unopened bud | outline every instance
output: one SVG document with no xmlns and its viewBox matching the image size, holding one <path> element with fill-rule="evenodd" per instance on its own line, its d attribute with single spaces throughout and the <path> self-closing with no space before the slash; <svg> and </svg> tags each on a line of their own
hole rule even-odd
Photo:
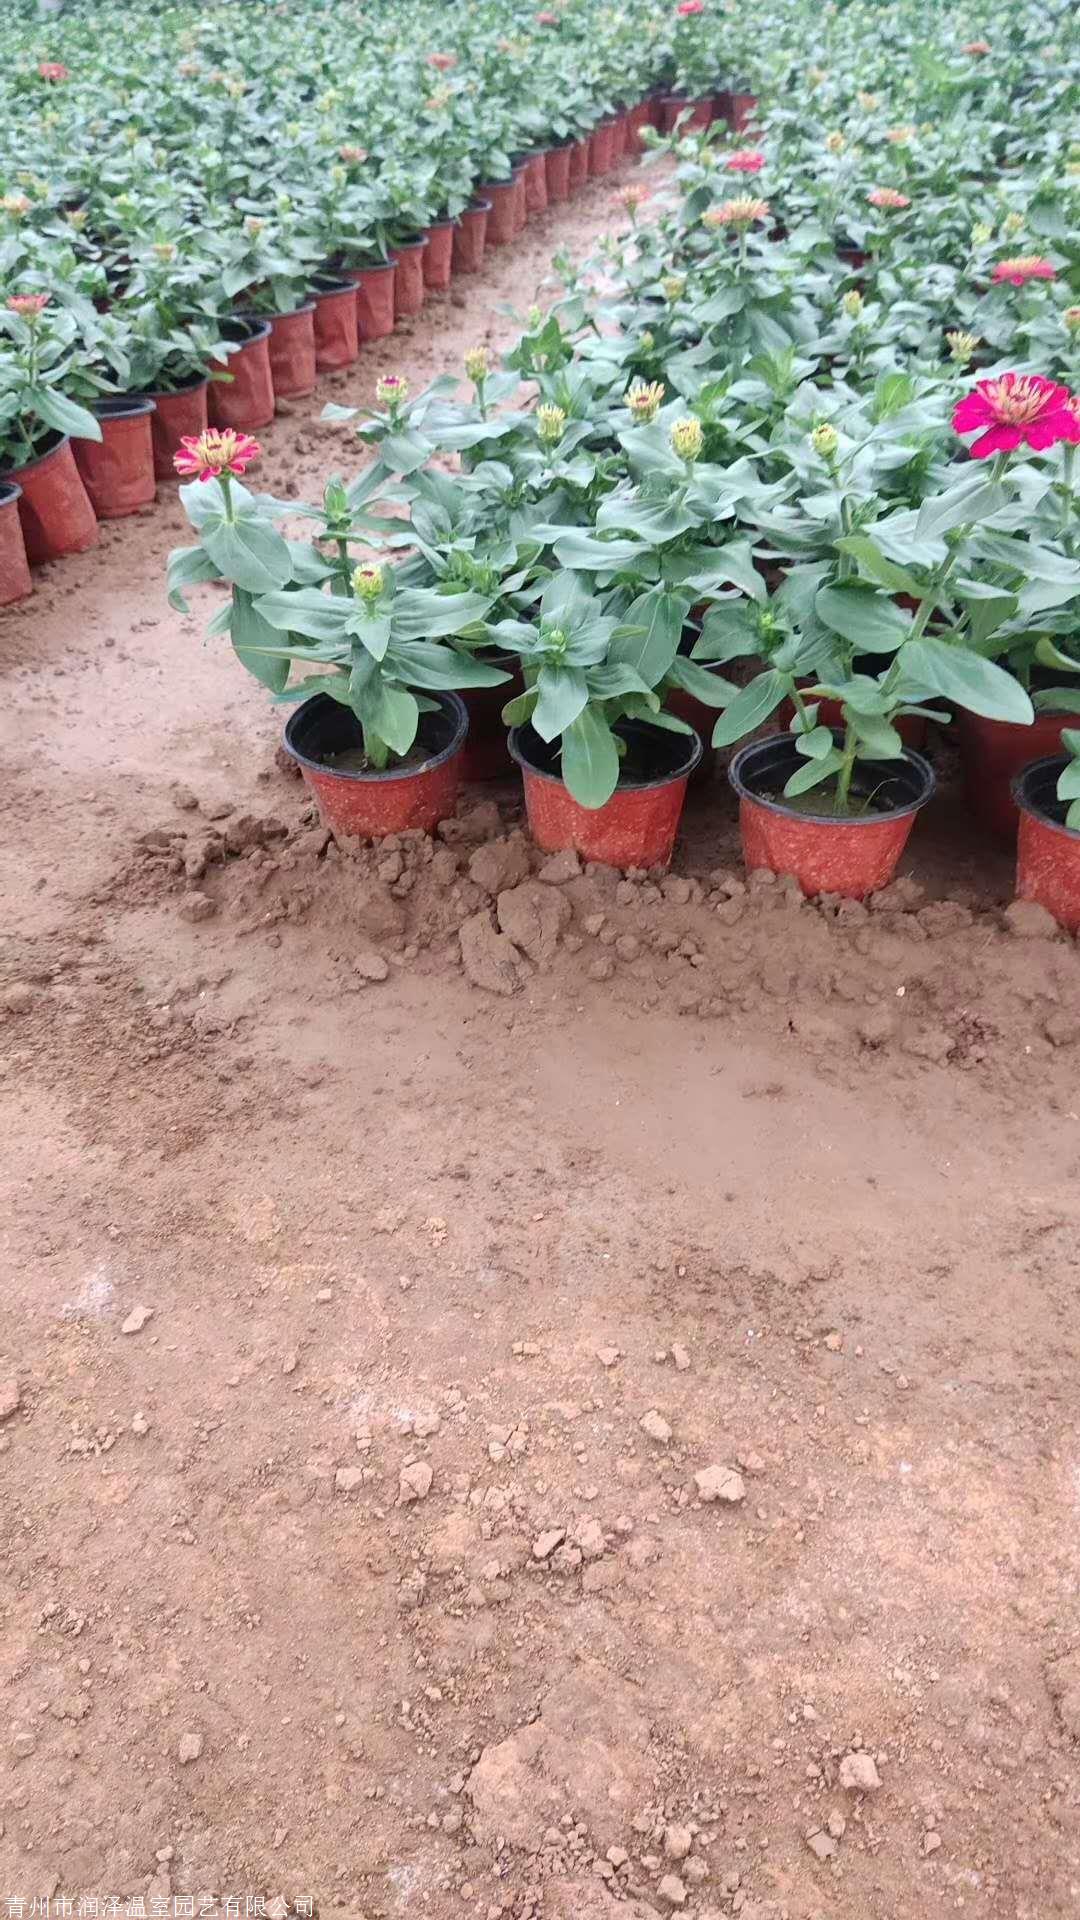
<svg viewBox="0 0 1080 1920">
<path fill-rule="evenodd" d="M 810 437 L 815 452 L 824 460 L 831 461 L 835 458 L 839 445 L 839 436 L 835 428 L 830 423 L 822 423 L 813 429 Z"/>
</svg>

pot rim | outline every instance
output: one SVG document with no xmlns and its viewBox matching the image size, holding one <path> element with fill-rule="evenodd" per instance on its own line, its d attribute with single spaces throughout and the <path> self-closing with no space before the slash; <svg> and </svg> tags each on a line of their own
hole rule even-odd
<svg viewBox="0 0 1080 1920">
<path fill-rule="evenodd" d="M 410 241 L 395 243 L 391 250 L 395 253 L 425 249 L 430 243 L 426 233 Z"/>
<path fill-rule="evenodd" d="M 65 445 L 70 445 L 70 435 L 61 433 L 56 429 L 51 429 L 50 433 L 56 436 L 52 444 L 48 446 L 44 452 L 17 468 L 7 469 L 0 477 L 13 484 L 17 484 L 14 479 L 14 475 L 23 475 L 31 473 L 61 452 Z"/>
<path fill-rule="evenodd" d="M 287 320 L 299 317 L 305 314 L 314 312 L 316 302 L 313 298 L 308 298 L 295 308 L 275 313 L 269 317 L 269 324 L 271 332 L 275 322 Z"/>
<path fill-rule="evenodd" d="M 356 283 L 332 274 L 318 275 L 313 276 L 312 285 L 313 291 L 311 305 L 315 306 L 324 300 L 336 297 L 347 293 L 355 296 Z"/>
<path fill-rule="evenodd" d="M 0 479 L 0 509 L 6 506 L 15 505 L 22 496 L 22 489 L 14 480 Z"/>
<path fill-rule="evenodd" d="M 209 385 L 209 373 L 196 373 L 186 376 L 179 386 L 172 388 L 149 389 L 139 393 L 138 397 L 145 397 L 156 404 L 159 399 L 169 399 L 183 393 L 191 393 Z"/>
<path fill-rule="evenodd" d="M 1080 842 L 1080 829 L 1070 828 L 1063 822 L 1052 819 L 1043 809 L 1027 796 L 1024 790 L 1026 782 L 1032 775 L 1047 773 L 1053 768 L 1063 770 L 1069 763 L 1069 756 L 1062 754 L 1046 755 L 1029 763 L 1016 774 L 1010 784 L 1013 799 L 1019 810 L 1027 815 L 1047 830 L 1058 833 L 1073 842 Z"/>
<path fill-rule="evenodd" d="M 349 783 L 374 783 L 414 779 L 430 772 L 444 764 L 463 745 L 468 729 L 468 713 L 459 695 L 450 689 L 431 690 L 431 696 L 447 707 L 455 720 L 453 736 L 447 747 L 411 768 L 390 768 L 380 771 L 359 772 L 332 768 L 303 754 L 291 743 L 290 734 L 302 715 L 318 704 L 331 701 L 331 696 L 321 693 L 314 695 L 296 707 L 286 723 L 283 734 L 283 745 L 292 758 L 302 767 L 323 778 Z"/>
<path fill-rule="evenodd" d="M 481 195 L 477 195 L 471 200 L 458 217 L 459 222 L 468 214 L 480 215 L 491 212 L 492 202 Z"/>
<path fill-rule="evenodd" d="M 156 410 L 156 403 L 149 394 L 130 393 L 125 395 L 105 396 L 91 404 L 91 409 L 97 419 L 125 419 L 143 416 Z"/>
<path fill-rule="evenodd" d="M 239 324 L 249 329 L 236 344 L 239 351 L 263 339 L 268 338 L 271 330 L 271 319 L 254 313 L 238 312 L 225 316 L 221 322 L 223 340 L 228 340 L 229 336 L 225 331 L 226 326 Z"/>
<path fill-rule="evenodd" d="M 901 757 L 919 773 L 923 786 L 921 794 L 904 804 L 870 813 L 843 817 L 832 814 L 819 814 L 791 806 L 781 798 L 777 799 L 752 791 L 743 780 L 742 770 L 751 755 L 773 745 L 780 736 L 771 735 L 762 740 L 754 740 L 744 744 L 733 757 L 728 767 L 728 780 L 740 799 L 786 818 L 819 826 L 836 827 L 844 830 L 881 824 L 914 814 L 931 800 L 937 788 L 936 775 L 928 760 L 915 749 L 906 747 Z M 886 766 L 897 762 L 880 761 L 874 764 Z"/>
<path fill-rule="evenodd" d="M 687 761 L 675 769 L 655 779 L 644 781 L 620 781 L 611 797 L 612 801 L 623 794 L 649 791 L 673 784 L 677 781 L 689 777 L 700 763 L 704 750 L 700 735 L 694 731 L 683 737 L 692 743 Z M 561 775 L 536 767 L 523 751 L 519 738 L 532 723 L 526 722 L 511 729 L 508 738 L 508 750 L 512 758 L 522 771 L 534 778 L 565 788 L 566 784 Z M 669 729 L 656 728 L 655 731 L 666 733 L 672 738 L 678 737 Z M 633 721 L 634 726 L 649 727 L 649 721 Z"/>
<path fill-rule="evenodd" d="M 457 223 L 458 216 L 452 216 L 448 214 L 429 222 L 428 233 L 444 230 L 448 228 L 452 229 Z"/>
</svg>

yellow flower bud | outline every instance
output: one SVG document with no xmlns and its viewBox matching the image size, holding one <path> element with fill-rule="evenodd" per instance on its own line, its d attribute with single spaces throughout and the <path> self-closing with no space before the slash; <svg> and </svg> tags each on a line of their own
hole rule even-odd
<svg viewBox="0 0 1080 1920">
<path fill-rule="evenodd" d="M 468 350 L 464 357 L 464 368 L 467 376 L 473 383 L 478 383 L 484 380 L 490 371 L 489 359 L 487 348 L 479 347 Z"/>
<path fill-rule="evenodd" d="M 380 597 L 385 584 L 385 579 L 382 567 L 374 564 L 358 565 L 354 570 L 351 579 L 354 593 L 364 602 L 370 604 Z"/>
<path fill-rule="evenodd" d="M 543 404 L 536 409 L 536 418 L 539 437 L 543 445 L 550 447 L 556 445 L 561 438 L 566 424 L 566 413 L 561 407 L 551 404 Z"/>
<path fill-rule="evenodd" d="M 813 429 L 810 437 L 815 452 L 823 459 L 830 462 L 835 458 L 839 445 L 839 437 L 835 428 L 830 423 L 822 423 Z"/>
<path fill-rule="evenodd" d="M 673 450 L 679 457 L 688 462 L 693 462 L 699 457 L 703 449 L 704 439 L 703 431 L 700 421 L 692 417 L 685 417 L 673 423 L 670 434 L 670 442 Z"/>
</svg>

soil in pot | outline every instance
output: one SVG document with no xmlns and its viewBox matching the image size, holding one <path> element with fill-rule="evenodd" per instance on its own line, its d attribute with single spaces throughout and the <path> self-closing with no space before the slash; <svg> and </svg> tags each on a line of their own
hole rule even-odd
<svg viewBox="0 0 1080 1920">
<path fill-rule="evenodd" d="M 227 363 L 212 363 L 212 372 L 230 376 L 211 380 L 208 401 L 210 423 L 218 427 L 231 427 L 242 431 L 253 432 L 270 424 L 274 416 L 274 390 L 269 351 L 271 324 L 269 319 L 233 315 L 220 324 L 223 339 L 239 342 L 237 349 L 230 353 Z"/>
<path fill-rule="evenodd" d="M 740 800 L 740 823 L 746 869 L 794 875 L 805 895 L 831 894 L 860 899 L 888 884 L 893 876 L 919 809 L 931 798 L 935 785 L 933 772 L 924 757 L 907 748 L 902 760 L 858 763 L 851 787 L 857 813 L 837 815 L 834 802 L 821 792 L 787 800 L 782 791 L 791 774 L 806 763 L 789 735 L 777 735 L 747 744 L 733 757 L 728 776 Z"/>
<path fill-rule="evenodd" d="M 208 380 L 205 375 L 193 374 L 172 389 L 152 392 L 144 396 L 155 404 L 150 423 L 155 479 L 177 481 L 179 477 L 173 465 L 173 458 L 183 437 L 199 438 L 208 425 Z"/>
<path fill-rule="evenodd" d="M 128 395 L 104 398 L 94 404 L 93 410 L 103 430 L 101 443 L 81 439 L 74 443 L 75 460 L 98 520 L 126 517 L 152 505 L 156 497 L 152 424 L 155 403 L 145 396 Z"/>
<path fill-rule="evenodd" d="M 18 508 L 21 490 L 13 481 L 0 482 L 0 606 L 10 605 L 26 597 L 33 590 Z"/>
<path fill-rule="evenodd" d="M 628 743 L 617 790 L 601 808 L 587 809 L 574 799 L 560 777 L 559 742 L 545 743 L 529 725 L 512 729 L 508 749 L 523 773 L 529 829 L 536 844 L 546 852 L 574 848 L 586 859 L 621 868 L 667 867 L 671 857 L 690 775 L 701 759 L 701 739 L 667 731 L 641 721 L 620 721 L 614 730 Z"/>
<path fill-rule="evenodd" d="M 452 258 L 453 271 L 468 274 L 480 271 L 483 264 L 491 202 L 486 199 L 478 199 L 462 212 L 454 228 Z"/>
<path fill-rule="evenodd" d="M 957 708 L 953 725 L 959 746 L 967 806 L 980 825 L 999 839 L 1010 840 L 1016 831 L 1018 815 L 1012 782 L 1025 766 L 1048 755 L 1060 752 L 1062 730 L 1080 724 L 1080 712 L 1037 710 L 1033 724 L 1026 725 L 994 720 Z M 1061 675 L 1046 675 L 1046 685 L 1060 683 Z M 1039 674 L 1033 675 L 1033 687 L 1038 690 Z"/>
<path fill-rule="evenodd" d="M 355 283 L 343 277 L 318 275 L 313 284 L 314 310 L 313 322 L 316 369 L 318 373 L 340 370 L 354 364 L 359 354 L 359 324 Z"/>
<path fill-rule="evenodd" d="M 464 704 L 455 693 L 436 693 L 437 709 L 421 715 L 415 754 L 379 773 L 363 766 L 363 737 L 359 723 L 350 709 L 322 693 L 302 703 L 289 718 L 284 735 L 285 749 L 299 762 L 303 777 L 318 803 L 323 820 L 336 834 L 378 839 L 390 833 L 415 829 L 429 832 L 454 812 L 461 776 L 462 751 L 469 723 Z"/>
<path fill-rule="evenodd" d="M 275 399 L 288 399 L 306 397 L 315 391 L 317 380 L 314 322 L 315 302 L 310 300 L 293 311 L 272 316 L 269 343 L 269 359 Z"/>
<path fill-rule="evenodd" d="M 345 276 L 356 284 L 359 337 L 363 341 L 372 341 L 390 336 L 394 332 L 396 267 L 393 261 L 387 264 L 347 270 Z"/>
<path fill-rule="evenodd" d="M 1046 909 L 1062 926 L 1072 932 L 1080 931 L 1080 832 L 1064 824 L 1069 803 L 1057 799 L 1057 782 L 1069 759 L 1062 754 L 1039 759 L 1018 774 L 1012 788 L 1018 816 L 1016 892 L 1019 899 L 1033 901 Z"/>
<path fill-rule="evenodd" d="M 423 275 L 425 288 L 429 291 L 446 292 L 451 283 L 455 222 L 448 219 L 434 224 L 427 231 L 427 247 L 423 257 Z"/>
<path fill-rule="evenodd" d="M 98 540 L 98 522 L 76 464 L 69 436 L 53 433 L 48 436 L 44 450 L 32 462 L 2 477 L 21 488 L 17 504 L 28 561 L 32 566 L 91 548 Z"/>
<path fill-rule="evenodd" d="M 425 298 L 424 255 L 429 243 L 425 236 L 390 249 L 392 259 L 396 268 L 394 292 L 394 319 L 417 316 L 422 310 Z"/>
</svg>

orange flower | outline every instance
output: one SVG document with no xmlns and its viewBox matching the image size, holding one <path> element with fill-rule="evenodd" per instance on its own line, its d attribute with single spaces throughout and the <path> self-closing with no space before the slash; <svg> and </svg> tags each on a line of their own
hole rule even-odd
<svg viewBox="0 0 1080 1920">
<path fill-rule="evenodd" d="M 911 203 L 910 198 L 893 188 L 875 188 L 866 195 L 868 203 L 878 209 L 897 210 L 909 207 Z"/>
<path fill-rule="evenodd" d="M 740 195 L 708 210 L 702 216 L 702 223 L 713 229 L 729 226 L 746 226 L 766 219 L 770 213 L 770 205 L 768 201 L 748 195 Z"/>
</svg>

